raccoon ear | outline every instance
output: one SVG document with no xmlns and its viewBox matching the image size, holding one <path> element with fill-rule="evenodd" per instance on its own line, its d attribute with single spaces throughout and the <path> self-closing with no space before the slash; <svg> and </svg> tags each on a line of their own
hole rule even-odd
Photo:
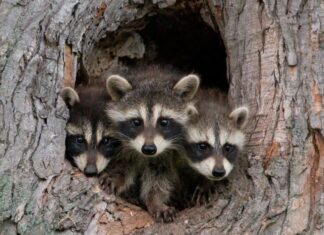
<svg viewBox="0 0 324 235">
<path fill-rule="evenodd" d="M 199 114 L 197 109 L 196 108 L 194 104 L 190 103 L 187 107 L 187 114 L 190 118 L 194 118 L 195 117 L 199 115 L 197 114 Z"/>
<path fill-rule="evenodd" d="M 195 95 L 199 87 L 200 81 L 199 77 L 193 74 L 190 74 L 180 79 L 173 88 L 184 100 L 192 100 Z"/>
<path fill-rule="evenodd" d="M 106 88 L 113 101 L 117 101 L 121 99 L 128 91 L 132 90 L 132 87 L 130 83 L 124 78 L 118 75 L 112 75 L 110 76 L 109 76 L 106 82 Z"/>
<path fill-rule="evenodd" d="M 245 127 L 248 121 L 249 115 L 249 109 L 247 107 L 243 106 L 242 106 L 240 107 L 239 107 L 234 110 L 229 114 L 229 118 L 233 121 L 234 125 L 239 129 L 241 129 Z"/>
<path fill-rule="evenodd" d="M 80 101 L 79 96 L 75 90 L 73 88 L 69 87 L 64 87 L 66 88 L 63 88 L 60 94 L 67 106 L 70 108 L 76 103 L 79 103 Z"/>
</svg>

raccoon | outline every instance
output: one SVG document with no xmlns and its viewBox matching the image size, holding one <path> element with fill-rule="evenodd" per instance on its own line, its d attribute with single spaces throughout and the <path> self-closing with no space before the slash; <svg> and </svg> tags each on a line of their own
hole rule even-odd
<svg viewBox="0 0 324 235">
<path fill-rule="evenodd" d="M 101 189 L 105 191 L 110 194 L 115 194 L 124 198 L 130 202 L 134 204 L 140 204 L 138 198 L 140 181 L 139 183 L 139 172 L 142 172 L 144 162 L 137 158 L 133 153 L 128 151 L 128 149 L 121 148 L 118 158 L 114 158 L 109 164 L 105 170 L 99 175 L 99 182 Z"/>
<path fill-rule="evenodd" d="M 166 205 L 169 203 L 172 191 L 174 191 L 179 180 L 174 164 L 174 160 L 177 156 L 179 147 L 181 148 L 185 139 L 184 130 L 185 125 L 196 112 L 194 105 L 191 101 L 194 97 L 199 87 L 200 80 L 197 75 L 191 74 L 186 76 L 172 70 L 153 66 L 126 75 L 127 79 L 119 75 L 111 75 L 107 80 L 107 89 L 113 101 L 107 108 L 107 115 L 112 121 L 117 131 L 122 142 L 125 153 L 128 157 L 135 158 L 138 163 L 135 171 L 139 173 L 140 181 L 140 199 L 150 213 L 159 221 L 169 222 L 174 219 L 175 211 L 173 207 Z M 132 180 L 123 180 L 126 182 L 132 182 Z"/>
<path fill-rule="evenodd" d="M 233 169 L 235 160 L 240 154 L 244 147 L 245 139 L 245 135 L 243 129 L 247 124 L 249 116 L 249 111 L 247 107 L 238 107 L 231 111 L 227 102 L 226 96 L 217 90 L 204 90 L 198 94 L 198 102 L 196 105 L 199 115 L 187 125 L 187 143 L 185 144 L 186 156 L 190 166 L 203 176 L 208 180 L 202 180 L 198 188 L 200 192 L 195 192 L 193 198 L 202 197 L 198 194 L 210 193 L 208 188 L 212 186 L 212 181 L 218 181 L 227 177 Z"/>
<path fill-rule="evenodd" d="M 96 175 L 102 171 L 113 157 L 118 155 L 120 143 L 114 136 L 109 121 L 105 116 L 105 108 L 110 99 L 105 88 L 102 88 L 98 86 L 92 86 L 88 87 L 81 87 L 76 90 L 69 87 L 64 88 L 61 92 L 61 95 L 70 110 L 70 116 L 66 128 L 67 133 L 66 142 L 66 158 L 70 160 L 73 165 L 77 167 L 88 176 Z"/>
</svg>

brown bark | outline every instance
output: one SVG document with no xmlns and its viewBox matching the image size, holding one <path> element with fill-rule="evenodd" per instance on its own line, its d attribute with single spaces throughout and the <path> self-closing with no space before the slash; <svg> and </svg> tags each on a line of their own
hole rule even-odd
<svg viewBox="0 0 324 235">
<path fill-rule="evenodd" d="M 172 234 L 324 234 L 324 122 L 323 99 L 324 92 L 323 67 L 323 30 L 324 18 L 320 1 L 316 0 L 276 1 L 215 0 L 187 1 L 158 0 L 148 1 L 141 0 L 65 1 L 0 1 L 0 199 L 0 234 L 150 234 L 155 233 Z M 248 132 L 249 139 L 245 158 L 241 159 L 228 181 L 219 183 L 218 191 L 211 205 L 182 210 L 174 223 L 167 224 L 155 223 L 145 211 L 100 191 L 96 178 L 87 178 L 71 167 L 64 157 L 65 124 L 69 113 L 58 94 L 63 85 L 73 84 L 82 59 L 84 65 L 91 75 L 96 77 L 109 67 L 116 65 L 120 57 L 141 58 L 154 50 L 145 45 L 145 54 L 143 48 L 144 42 L 132 31 L 144 29 L 152 13 L 182 12 L 188 9 L 201 15 L 202 19 L 222 36 L 227 55 L 227 77 L 229 81 L 229 98 L 233 105 L 248 104 L 253 115 Z M 197 42 L 192 46 L 200 46 Z"/>
</svg>

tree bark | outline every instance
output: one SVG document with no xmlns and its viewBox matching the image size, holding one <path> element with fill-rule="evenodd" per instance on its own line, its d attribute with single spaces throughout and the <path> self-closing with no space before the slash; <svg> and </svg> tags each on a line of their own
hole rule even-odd
<svg viewBox="0 0 324 235">
<path fill-rule="evenodd" d="M 323 27 L 324 23 L 323 4 L 318 0 L 275 1 L 215 0 L 182 1 L 168 0 L 107 0 L 97 1 L 61 0 L 21 1 L 0 1 L 0 199 L 0 234 L 150 234 L 154 233 L 173 234 L 324 234 L 324 117 L 323 102 L 324 92 Z M 205 22 L 220 33 L 227 52 L 227 78 L 229 82 L 229 99 L 233 105 L 247 104 L 251 108 L 252 117 L 248 130 L 248 142 L 245 157 L 240 160 L 228 180 L 220 183 L 214 200 L 210 205 L 191 208 L 180 212 L 175 222 L 169 224 L 155 223 L 145 211 L 101 191 L 96 178 L 88 178 L 71 167 L 64 158 L 65 126 L 68 116 L 68 111 L 59 95 L 60 89 L 65 85 L 73 85 L 82 60 L 94 78 L 107 68 L 118 62 L 118 56 L 143 57 L 143 42 L 134 34 L 119 43 L 121 33 L 144 28 L 150 14 L 182 8 L 190 8 L 199 13 Z M 128 40 L 135 42 L 136 47 L 127 47 Z M 111 45 L 115 36 L 117 41 Z"/>
</svg>

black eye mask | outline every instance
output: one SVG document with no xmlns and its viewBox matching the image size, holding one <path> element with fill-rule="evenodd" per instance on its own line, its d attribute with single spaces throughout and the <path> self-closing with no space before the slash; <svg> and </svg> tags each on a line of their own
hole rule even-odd
<svg viewBox="0 0 324 235">
<path fill-rule="evenodd" d="M 160 117 L 157 121 L 156 126 L 157 131 L 162 135 L 164 139 L 176 141 L 174 142 L 182 142 L 184 139 L 184 130 L 183 126 L 171 118 Z"/>
<path fill-rule="evenodd" d="M 137 119 L 132 119 L 123 121 L 118 123 L 118 128 L 121 134 L 122 134 L 121 138 L 125 138 L 123 136 L 125 136 L 133 139 L 141 133 L 143 132 L 144 128 L 143 120 L 139 118 L 135 118 Z"/>
<path fill-rule="evenodd" d="M 205 142 L 200 142 L 198 143 L 189 143 L 185 144 L 185 148 L 188 156 L 192 162 L 200 162 L 212 155 L 213 150 L 212 146 L 209 143 Z"/>
<path fill-rule="evenodd" d="M 229 161 L 230 162 L 232 163 L 237 158 L 239 151 L 238 147 L 236 145 L 228 144 L 230 143 L 225 143 L 222 147 L 222 151 L 224 155 Z"/>
<path fill-rule="evenodd" d="M 99 144 L 98 147 L 97 146 L 99 152 L 106 158 L 111 158 L 115 156 L 120 150 L 120 148 L 121 144 L 119 140 L 111 137 L 104 137 Z"/>
</svg>

